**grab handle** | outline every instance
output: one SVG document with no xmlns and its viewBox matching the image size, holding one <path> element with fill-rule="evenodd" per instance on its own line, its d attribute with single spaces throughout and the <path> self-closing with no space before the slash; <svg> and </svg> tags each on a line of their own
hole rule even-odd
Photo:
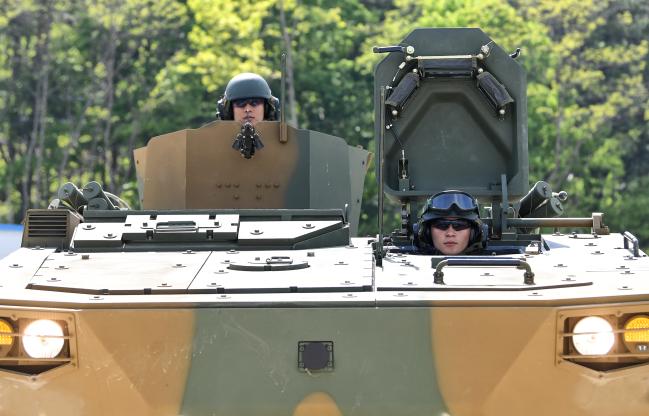
<svg viewBox="0 0 649 416">
<path fill-rule="evenodd" d="M 443 278 L 444 274 L 441 270 L 447 266 L 466 266 L 489 267 L 515 267 L 519 269 L 525 269 L 524 278 L 524 284 L 529 285 L 534 285 L 534 274 L 531 269 L 531 267 L 525 260 L 510 258 L 491 258 L 493 257 L 479 258 L 462 257 L 458 258 L 445 258 L 436 265 L 434 275 L 434 284 L 445 284 Z"/>
<path fill-rule="evenodd" d="M 198 231 L 198 227 L 194 221 L 169 221 L 165 222 L 157 222 L 155 232 L 158 233 L 165 233 L 188 232 L 194 232 Z"/>
<path fill-rule="evenodd" d="M 623 232 L 623 238 L 624 248 L 629 250 L 633 253 L 633 257 L 640 257 L 639 250 L 639 242 L 637 238 L 632 234 L 628 231 Z M 632 245 L 632 248 L 630 247 L 629 246 L 629 241 Z"/>
</svg>

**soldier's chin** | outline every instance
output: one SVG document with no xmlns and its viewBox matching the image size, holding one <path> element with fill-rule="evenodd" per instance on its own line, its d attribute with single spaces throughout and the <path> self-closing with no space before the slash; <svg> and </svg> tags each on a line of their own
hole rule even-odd
<svg viewBox="0 0 649 416">
<path fill-rule="evenodd" d="M 462 249 L 459 244 L 443 244 L 441 249 L 439 250 L 445 255 L 457 255 L 459 254 L 463 251 L 463 247 Z"/>
</svg>

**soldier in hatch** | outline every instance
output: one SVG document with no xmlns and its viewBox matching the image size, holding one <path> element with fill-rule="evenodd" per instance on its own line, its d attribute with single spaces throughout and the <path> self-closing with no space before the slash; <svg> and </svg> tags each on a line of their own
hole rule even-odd
<svg viewBox="0 0 649 416">
<path fill-rule="evenodd" d="M 255 126 L 257 122 L 264 120 L 279 120 L 279 100 L 272 95 L 269 85 L 262 77 L 257 74 L 251 73 L 241 73 L 232 78 L 228 83 L 223 97 L 217 102 L 217 118 L 223 120 L 234 120 L 243 123 L 249 123 Z"/>
<path fill-rule="evenodd" d="M 461 191 L 449 190 L 437 194 L 429 198 L 420 217 L 417 233 L 417 244 L 422 252 L 427 254 L 446 255 L 477 254 L 482 248 L 482 223 L 480 219 L 478 205 L 476 199 L 467 193 Z"/>
</svg>

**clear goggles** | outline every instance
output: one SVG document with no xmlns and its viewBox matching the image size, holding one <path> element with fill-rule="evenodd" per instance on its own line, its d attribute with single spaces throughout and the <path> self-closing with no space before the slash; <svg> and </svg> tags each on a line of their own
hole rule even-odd
<svg viewBox="0 0 649 416">
<path fill-rule="evenodd" d="M 444 211 L 450 211 L 455 205 L 455 209 L 461 212 L 466 211 L 478 211 L 478 206 L 476 200 L 468 194 L 463 192 L 450 192 L 448 193 L 443 193 L 433 196 L 428 202 L 427 210 Z"/>
</svg>

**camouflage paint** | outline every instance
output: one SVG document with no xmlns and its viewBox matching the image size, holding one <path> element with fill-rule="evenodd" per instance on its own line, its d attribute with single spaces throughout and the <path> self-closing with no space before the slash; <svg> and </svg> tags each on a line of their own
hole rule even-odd
<svg viewBox="0 0 649 416">
<path fill-rule="evenodd" d="M 77 360 L 76 365 L 66 365 L 46 372 L 34 377 L 3 371 L 0 380 L 0 414 L 5 415 L 118 415 L 174 415 L 178 414 L 191 357 L 191 338 L 193 331 L 193 312 L 189 310 L 97 310 L 76 311 L 75 315 Z M 43 311 L 41 317 L 46 318 L 54 314 Z"/>
<path fill-rule="evenodd" d="M 300 309 L 272 308 L 268 309 L 240 308 L 236 309 L 200 309 L 196 311 L 196 331 L 194 335 L 191 367 L 187 381 L 181 414 L 218 415 L 241 414 L 300 414 L 310 406 L 321 408 L 331 414 L 360 415 L 442 415 L 447 413 L 438 388 L 431 344 L 429 308 L 310 308 Z M 297 369 L 298 341 L 334 341 L 334 371 L 308 374 Z"/>
<path fill-rule="evenodd" d="M 436 353 L 435 362 L 442 392 L 452 416 L 477 415 L 511 415 L 614 416 L 638 416 L 647 415 L 649 391 L 647 367 L 642 365 L 611 371 L 605 374 L 565 361 L 558 363 L 553 345 L 558 331 L 556 327 L 558 309 L 533 307 L 452 307 L 431 309 L 433 348 Z M 614 310 L 611 306 L 600 310 Z"/>
</svg>

